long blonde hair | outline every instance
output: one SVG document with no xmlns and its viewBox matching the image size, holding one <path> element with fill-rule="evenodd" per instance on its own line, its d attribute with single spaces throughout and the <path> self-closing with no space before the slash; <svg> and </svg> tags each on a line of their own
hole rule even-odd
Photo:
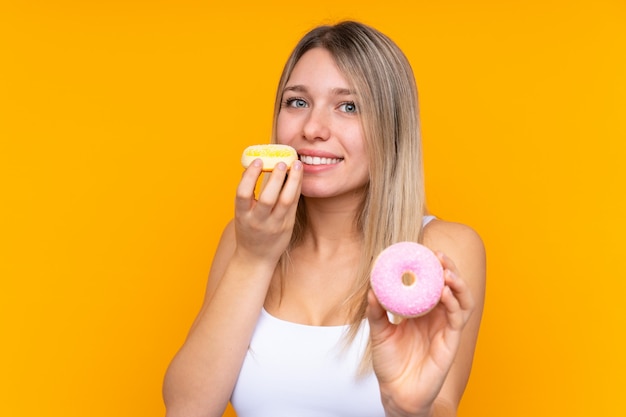
<svg viewBox="0 0 626 417">
<path fill-rule="evenodd" d="M 356 222 L 363 235 L 362 258 L 355 275 L 353 292 L 346 301 L 352 324 L 350 333 L 353 337 L 365 315 L 369 276 L 373 260 L 386 246 L 401 241 L 422 241 L 422 218 L 426 211 L 424 191 L 420 129 L 417 90 L 413 72 L 407 58 L 394 42 L 377 30 L 358 22 L 346 21 L 330 26 L 320 26 L 307 33 L 296 46 L 287 61 L 280 79 L 275 102 L 273 137 L 275 142 L 276 126 L 284 89 L 297 62 L 308 50 L 315 48 L 324 48 L 333 56 L 338 67 L 356 91 L 369 161 L 369 181 Z M 298 244 L 307 226 L 304 201 L 301 196 L 290 247 Z M 283 269 L 288 261 L 289 249 L 280 261 Z"/>
</svg>

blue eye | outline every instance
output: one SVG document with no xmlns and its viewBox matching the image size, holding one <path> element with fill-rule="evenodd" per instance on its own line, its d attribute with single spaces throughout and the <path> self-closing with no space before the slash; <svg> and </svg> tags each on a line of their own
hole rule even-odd
<svg viewBox="0 0 626 417">
<path fill-rule="evenodd" d="M 348 113 L 356 113 L 357 111 L 357 107 L 355 103 L 353 102 L 348 102 L 341 104 L 340 109 L 345 112 Z"/>
<path fill-rule="evenodd" d="M 307 107 L 307 103 L 305 100 L 298 98 L 289 98 L 285 100 L 285 103 L 286 107 L 300 108 L 304 108 Z"/>
</svg>

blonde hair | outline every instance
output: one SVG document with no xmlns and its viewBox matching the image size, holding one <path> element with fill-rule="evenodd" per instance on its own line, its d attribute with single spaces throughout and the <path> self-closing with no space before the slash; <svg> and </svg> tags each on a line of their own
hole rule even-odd
<svg viewBox="0 0 626 417">
<path fill-rule="evenodd" d="M 406 57 L 394 42 L 377 30 L 358 22 L 346 21 L 330 26 L 320 26 L 307 33 L 295 47 L 283 70 L 277 91 L 274 115 L 274 137 L 284 89 L 297 62 L 306 52 L 314 48 L 324 48 L 333 56 L 338 67 L 356 91 L 367 153 L 369 160 L 369 181 L 356 222 L 363 235 L 362 259 L 356 272 L 352 294 L 346 301 L 352 324 L 349 340 L 355 335 L 365 314 L 371 266 L 378 253 L 391 244 L 401 241 L 422 241 L 422 219 L 426 211 L 424 189 L 417 89 L 412 69 Z M 290 247 L 298 244 L 307 226 L 304 201 L 301 197 Z M 288 261 L 288 250 L 281 260 L 282 268 Z"/>
</svg>

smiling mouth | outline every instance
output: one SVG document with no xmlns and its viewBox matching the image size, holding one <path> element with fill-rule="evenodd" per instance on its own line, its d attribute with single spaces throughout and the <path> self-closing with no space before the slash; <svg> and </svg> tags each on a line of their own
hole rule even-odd
<svg viewBox="0 0 626 417">
<path fill-rule="evenodd" d="M 309 165 L 329 165 L 336 164 L 342 161 L 344 158 L 332 158 L 320 157 L 314 156 L 300 155 L 300 159 L 302 163 Z"/>
</svg>

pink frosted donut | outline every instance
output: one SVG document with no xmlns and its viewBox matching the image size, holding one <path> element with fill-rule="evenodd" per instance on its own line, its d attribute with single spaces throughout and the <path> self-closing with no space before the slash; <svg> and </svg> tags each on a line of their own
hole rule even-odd
<svg viewBox="0 0 626 417">
<path fill-rule="evenodd" d="M 379 302 L 387 311 L 397 316 L 407 318 L 420 316 L 426 314 L 439 302 L 444 285 L 443 268 L 439 260 L 431 250 L 420 244 L 413 242 L 399 242 L 388 247 L 381 252 L 375 261 L 371 273 L 371 286 Z"/>
</svg>

